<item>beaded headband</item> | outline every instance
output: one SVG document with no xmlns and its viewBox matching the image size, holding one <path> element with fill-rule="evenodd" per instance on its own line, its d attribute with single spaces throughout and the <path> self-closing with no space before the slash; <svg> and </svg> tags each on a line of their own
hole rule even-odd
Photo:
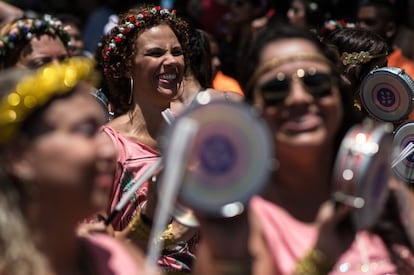
<svg viewBox="0 0 414 275">
<path fill-rule="evenodd" d="M 176 15 L 176 10 L 162 9 L 159 5 L 154 7 L 141 9 L 138 13 L 127 18 L 124 22 L 120 22 L 114 29 L 116 31 L 112 31 L 111 34 L 115 34 L 103 51 L 104 68 L 104 72 L 108 71 L 105 67 L 105 62 L 112 53 L 114 49 L 124 41 L 128 35 L 132 30 L 141 26 L 145 26 L 145 23 L 149 21 L 151 17 L 158 16 L 168 18 L 174 18 Z"/>
<path fill-rule="evenodd" d="M 299 54 L 278 58 L 274 58 L 265 63 L 261 66 L 257 68 L 253 75 L 248 82 L 247 87 L 252 87 L 254 83 L 258 78 L 259 76 L 276 67 L 289 62 L 301 60 L 305 60 L 316 61 L 328 64 L 328 65 L 332 66 L 332 64 L 328 59 L 321 55 L 316 54 L 300 53 Z"/>
<path fill-rule="evenodd" d="M 81 81 L 86 81 L 92 84 L 97 84 L 98 76 L 94 68 L 95 64 L 90 58 L 73 57 L 59 64 L 49 64 L 39 69 L 34 73 L 27 76 L 20 80 L 15 87 L 14 91 L 4 96 L 0 102 L 0 144 L 6 143 L 15 135 L 23 121 L 38 108 L 44 105 L 55 96 L 64 94 L 70 91 Z"/>
<path fill-rule="evenodd" d="M 370 53 L 365 51 L 360 51 L 362 52 L 354 52 L 350 53 L 346 52 L 342 53 L 341 58 L 343 65 L 355 65 L 368 63 L 370 61 L 375 58 L 387 56 L 388 54 L 389 53 L 384 53 L 376 55 L 370 55 Z"/>
<path fill-rule="evenodd" d="M 63 25 L 61 21 L 49 15 L 45 15 L 41 18 L 26 18 L 15 21 L 15 26 L 11 28 L 6 35 L 0 37 L 0 58 L 4 58 L 8 55 L 9 51 L 13 50 L 18 44 L 24 41 L 28 41 L 32 39 L 35 35 L 42 34 L 48 34 L 57 35 L 62 41 L 67 48 L 70 40 L 68 33 L 64 29 Z"/>
</svg>

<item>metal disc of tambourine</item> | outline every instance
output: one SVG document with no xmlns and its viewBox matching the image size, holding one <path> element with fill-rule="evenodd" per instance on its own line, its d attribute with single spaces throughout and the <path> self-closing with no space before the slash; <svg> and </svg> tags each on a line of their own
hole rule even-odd
<svg viewBox="0 0 414 275">
<path fill-rule="evenodd" d="M 414 83 L 410 76 L 402 69 L 394 67 L 383 67 L 372 70 L 364 79 L 361 84 L 360 93 L 363 106 L 372 117 L 381 121 L 390 122 L 399 122 L 406 119 L 414 106 L 412 102 L 413 98 Z"/>
<path fill-rule="evenodd" d="M 402 124 L 395 130 L 394 135 L 393 144 L 394 148 L 399 152 L 403 151 L 407 146 L 414 142 L 414 121 L 408 121 Z M 393 170 L 397 176 L 407 183 L 414 184 L 414 154 L 410 154 L 410 155 L 399 162 L 393 167 Z"/>
<path fill-rule="evenodd" d="M 174 129 L 174 125 L 182 118 L 188 118 L 198 124 L 198 129 L 192 141 L 183 175 L 182 184 L 178 194 L 178 200 L 182 206 L 187 207 L 205 216 L 214 217 L 230 217 L 240 214 L 251 197 L 260 192 L 266 183 L 271 170 L 270 168 L 273 160 L 273 145 L 268 127 L 253 108 L 245 103 L 219 100 L 203 104 L 194 104 L 179 115 L 167 130 L 164 140 Z M 191 218 L 186 211 L 182 212 Z"/>
<path fill-rule="evenodd" d="M 390 162 L 389 158 L 392 151 L 392 125 L 384 123 L 378 125 L 365 121 L 365 123 L 355 126 L 348 131 L 341 144 L 337 157 L 334 170 L 334 198 L 339 202 L 347 204 L 353 207 L 352 216 L 353 223 L 357 229 L 368 229 L 376 222 L 383 209 L 389 191 L 388 186 L 388 180 L 391 174 Z"/>
</svg>

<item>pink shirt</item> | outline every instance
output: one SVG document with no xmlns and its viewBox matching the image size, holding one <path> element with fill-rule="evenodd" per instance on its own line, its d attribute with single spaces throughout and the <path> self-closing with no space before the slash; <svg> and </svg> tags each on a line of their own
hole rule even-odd
<svg viewBox="0 0 414 275">
<path fill-rule="evenodd" d="M 136 181 L 148 168 L 160 158 L 160 154 L 151 148 L 143 144 L 124 136 L 109 126 L 103 126 L 102 129 L 111 139 L 118 153 L 117 160 L 117 167 L 114 182 L 112 188 L 108 213 L 111 213 L 122 197 L 125 192 L 129 190 Z M 127 226 L 134 215 L 138 206 L 146 200 L 148 183 L 144 183 L 139 189 L 136 194 L 125 207 L 121 214 L 116 218 L 114 219 L 113 224 L 115 230 L 122 230 Z"/>
<path fill-rule="evenodd" d="M 117 160 L 117 167 L 114 181 L 111 193 L 110 202 L 108 213 L 111 213 L 122 197 L 150 166 L 160 159 L 160 154 L 151 148 L 143 144 L 124 136 L 109 126 L 103 126 L 102 129 L 111 139 L 118 153 Z M 164 270 L 184 271 L 189 272 L 191 268 L 191 264 L 193 260 L 193 256 L 192 251 L 196 237 L 187 242 L 178 242 L 175 247 L 163 250 L 158 263 Z M 139 206 L 147 200 L 148 188 L 148 182 L 140 187 L 134 196 L 129 202 L 122 211 L 112 223 L 115 230 L 119 231 L 127 227 L 130 221 L 134 216 Z"/>
<path fill-rule="evenodd" d="M 310 249 L 314 246 L 317 238 L 317 230 L 316 226 L 298 221 L 282 208 L 260 197 L 256 196 L 251 200 L 251 207 L 260 222 L 271 251 L 275 265 L 281 274 L 292 274 L 298 261 L 305 256 Z M 333 270 L 329 274 L 333 275 L 346 274 L 369 274 L 373 275 L 378 274 L 397 274 L 396 268 L 389 258 L 389 254 L 384 244 L 379 236 L 363 231 L 358 234 L 356 239 L 349 249 L 342 256 Z M 363 272 L 364 267 L 362 263 L 369 263 L 369 269 L 371 273 Z M 363 262 L 365 255 L 368 260 Z"/>
</svg>

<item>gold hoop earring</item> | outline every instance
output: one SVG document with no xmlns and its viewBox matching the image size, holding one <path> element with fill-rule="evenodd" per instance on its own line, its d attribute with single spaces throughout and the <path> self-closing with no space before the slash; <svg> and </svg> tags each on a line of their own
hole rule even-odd
<svg viewBox="0 0 414 275">
<path fill-rule="evenodd" d="M 133 78 L 130 78 L 130 94 L 128 102 L 128 104 L 131 104 L 132 103 L 133 95 L 133 88 L 134 84 L 133 86 L 134 83 Z"/>
</svg>

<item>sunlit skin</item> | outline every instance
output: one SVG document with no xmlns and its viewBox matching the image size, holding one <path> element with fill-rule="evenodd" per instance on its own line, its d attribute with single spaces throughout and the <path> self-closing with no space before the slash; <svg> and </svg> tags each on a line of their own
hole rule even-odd
<svg viewBox="0 0 414 275">
<path fill-rule="evenodd" d="M 55 62 L 60 62 L 69 57 L 68 52 L 63 43 L 57 36 L 51 36 L 46 34 L 39 37 L 33 37 L 30 41 L 30 43 L 25 46 L 21 52 L 20 56 L 15 66 L 19 68 L 38 68 L 48 63 Z"/>
<path fill-rule="evenodd" d="M 306 24 L 305 10 L 304 3 L 299 0 L 295 0 L 291 3 L 290 7 L 287 12 L 287 17 L 289 21 L 289 23 L 295 26 L 302 27 L 306 27 L 307 23 Z"/>
<path fill-rule="evenodd" d="M 145 101 L 152 100 L 160 101 L 160 97 L 164 99 L 167 107 L 170 101 L 178 96 L 180 90 L 179 86 L 183 78 L 184 72 L 184 59 L 183 50 L 176 36 L 169 26 L 165 25 L 159 25 L 151 28 L 142 33 L 138 38 L 136 42 L 137 51 L 132 72 L 135 85 L 134 86 L 135 91 L 134 96 L 139 102 L 141 97 L 145 97 Z"/>
<path fill-rule="evenodd" d="M 290 91 L 288 95 L 282 103 L 276 106 L 267 106 L 263 103 L 263 99 L 259 91 L 259 87 L 270 80 L 275 79 L 278 73 L 282 72 L 289 76 L 296 73 L 298 69 L 315 68 L 318 72 L 325 73 L 330 73 L 330 69 L 328 65 L 319 61 L 303 60 L 299 60 L 280 65 L 261 75 L 256 83 L 255 97 L 256 105 L 262 110 L 264 115 L 273 131 L 278 155 L 290 154 L 289 153 L 291 147 L 300 147 L 314 151 L 331 149 L 334 138 L 342 119 L 342 111 L 340 95 L 337 87 L 333 86 L 331 93 L 327 96 L 320 98 L 316 98 L 305 90 L 300 79 L 294 79 L 290 85 Z M 259 66 L 274 58 L 278 58 L 295 55 L 302 53 L 316 54 L 321 55 L 313 45 L 305 40 L 295 39 L 286 39 L 268 44 L 261 55 L 261 61 Z"/>
</svg>

